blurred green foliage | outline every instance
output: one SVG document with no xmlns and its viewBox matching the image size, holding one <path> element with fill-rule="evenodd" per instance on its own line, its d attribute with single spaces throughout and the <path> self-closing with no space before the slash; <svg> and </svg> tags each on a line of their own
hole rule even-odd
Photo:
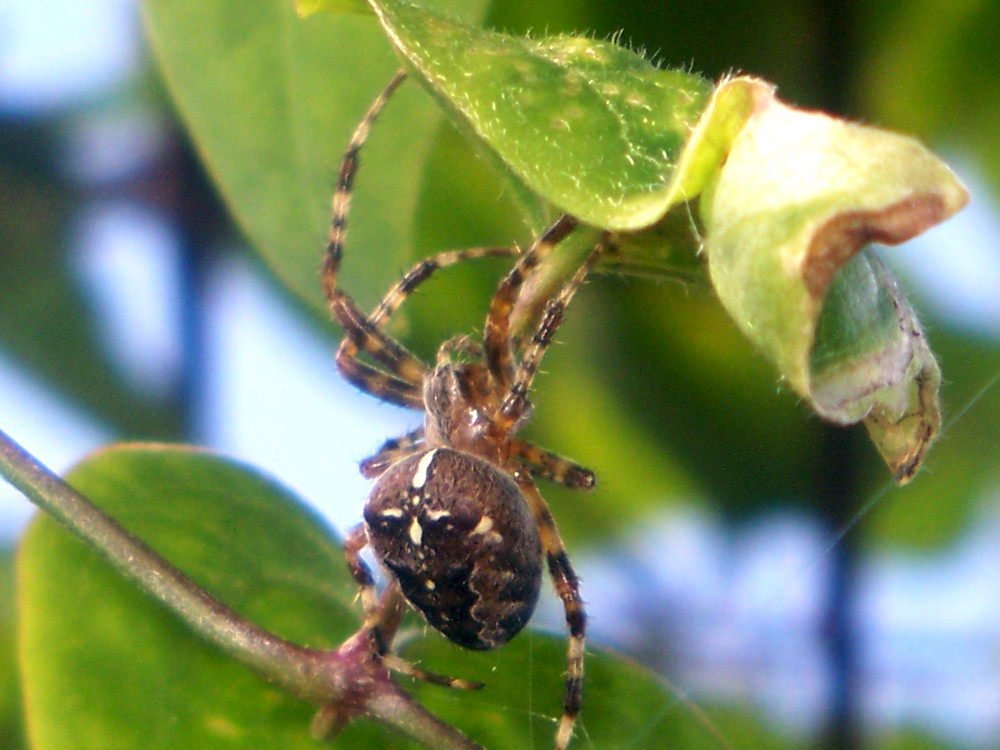
<svg viewBox="0 0 1000 750">
<path fill-rule="evenodd" d="M 0 269 L 0 345 L 7 357 L 29 369 L 40 382 L 55 388 L 114 428 L 135 436 L 180 435 L 178 408 L 151 395 L 138 393 L 123 379 L 111 353 L 104 346 L 95 324 L 92 301 L 86 299 L 74 277 L 72 244 L 68 241 L 79 220 L 79 209 L 91 198 L 78 188 L 60 166 L 56 157 L 65 136 L 65 122 L 0 121 Z"/>
<path fill-rule="evenodd" d="M 8 550 L 0 550 L 0 750 L 19 750 L 24 747 L 21 725 L 21 694 L 16 654 L 14 647 L 16 623 L 14 555 Z"/>
</svg>

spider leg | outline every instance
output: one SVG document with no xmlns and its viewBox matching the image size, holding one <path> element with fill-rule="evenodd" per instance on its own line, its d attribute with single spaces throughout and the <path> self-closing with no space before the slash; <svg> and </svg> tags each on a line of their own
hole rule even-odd
<svg viewBox="0 0 1000 750">
<path fill-rule="evenodd" d="M 499 406 L 495 420 L 497 428 L 508 431 L 525 413 L 528 407 L 527 393 L 543 357 L 557 329 L 561 325 L 566 307 L 608 244 L 610 237 L 606 232 L 592 251 L 570 279 L 560 290 L 557 296 L 548 301 L 542 319 L 536 329 L 525 351 L 520 365 L 507 393 Z"/>
<path fill-rule="evenodd" d="M 375 587 L 375 580 L 371 570 L 362 558 L 360 553 L 368 543 L 368 537 L 364 524 L 358 524 L 349 531 L 344 542 L 345 556 L 349 570 L 359 585 L 360 589 L 359 595 L 361 599 L 364 616 L 364 627 L 378 631 L 381 619 L 381 612 Z M 376 634 L 376 639 L 381 641 L 381 637 Z"/>
<path fill-rule="evenodd" d="M 358 352 L 363 352 L 369 355 L 376 361 L 385 365 L 394 379 L 406 384 L 419 391 L 419 386 L 426 372 L 426 367 L 421 361 L 398 342 L 386 335 L 369 321 L 357 308 L 354 302 L 338 289 L 335 295 L 340 298 L 331 302 L 331 306 L 338 321 L 344 329 L 345 337 L 338 348 L 336 360 L 339 369 L 348 360 L 357 359 Z"/>
<path fill-rule="evenodd" d="M 581 708 L 582 700 L 586 620 L 586 615 L 579 589 L 579 580 L 570 562 L 553 517 L 547 505 L 531 478 L 526 473 L 518 473 L 515 478 L 525 497 L 538 525 L 542 549 L 555 590 L 563 604 L 566 623 L 569 631 L 566 680 L 563 702 L 563 711 L 556 734 L 555 750 L 565 750 L 571 739 L 574 725 Z"/>
<path fill-rule="evenodd" d="M 482 345 L 475 341 L 471 337 L 464 335 L 460 335 L 447 340 L 438 347 L 437 358 L 438 365 L 444 364 L 450 361 L 454 361 L 460 357 L 464 357 L 470 360 L 478 361 L 482 356 Z"/>
<path fill-rule="evenodd" d="M 396 75 L 371 106 L 354 133 L 342 162 L 333 201 L 332 217 L 323 267 L 323 286 L 332 312 L 345 331 L 345 336 L 338 349 L 336 359 L 338 370 L 343 377 L 360 389 L 386 401 L 417 409 L 423 408 L 421 382 L 427 370 L 423 363 L 395 340 L 381 332 L 381 328 L 407 297 L 438 269 L 469 259 L 520 254 L 516 247 L 488 247 L 449 251 L 419 261 L 389 290 L 371 316 L 364 316 L 352 299 L 336 285 L 342 258 L 354 179 L 360 160 L 360 152 L 376 119 L 394 91 L 405 78 L 405 71 Z M 357 356 L 362 351 L 387 369 L 361 361 Z"/>
<path fill-rule="evenodd" d="M 375 649 L 385 667 L 392 671 L 429 683 L 462 690 L 475 690 L 484 687 L 482 683 L 439 675 L 425 670 L 391 653 L 392 642 L 403 613 L 403 599 L 396 582 L 392 580 L 381 598 L 376 595 L 375 582 L 371 570 L 359 554 L 369 542 L 364 524 L 359 524 L 350 531 L 345 540 L 345 556 L 352 575 L 359 584 L 364 616 L 363 629 L 370 629 Z"/>
<path fill-rule="evenodd" d="M 510 442 L 511 455 L 517 461 L 526 465 L 533 476 L 544 478 L 572 489 L 590 490 L 596 485 L 596 479 L 592 471 L 561 456 L 524 440 L 513 438 Z"/>
<path fill-rule="evenodd" d="M 359 154 L 375 120 L 392 94 L 405 78 L 405 72 L 400 71 L 373 103 L 353 134 L 341 164 L 337 185 L 332 201 L 332 216 L 322 270 L 322 283 L 332 313 L 344 330 L 345 337 L 337 353 L 337 367 L 343 377 L 361 389 L 384 400 L 414 408 L 422 408 L 422 380 L 427 370 L 423 363 L 400 344 L 380 331 L 358 308 L 353 299 L 338 287 L 337 282 L 347 228 L 353 182 L 359 163 Z M 358 358 L 359 352 L 364 352 L 387 368 L 388 373 Z"/>
<path fill-rule="evenodd" d="M 417 287 L 440 269 L 471 259 L 517 255 L 521 252 L 515 247 L 479 247 L 443 252 L 416 262 L 387 293 L 367 320 L 361 320 L 356 309 L 342 309 L 341 314 L 350 317 L 350 324 L 345 330 L 359 332 L 359 336 L 348 335 L 341 343 L 337 353 L 337 364 L 341 375 L 360 388 L 384 400 L 422 410 L 422 389 L 415 388 L 407 377 L 395 378 L 376 367 L 360 361 L 357 356 L 359 350 L 363 350 L 392 371 L 397 371 L 406 365 L 399 364 L 415 357 L 400 349 L 383 345 L 393 341 L 380 332 L 386 322 Z M 411 378 L 418 374 L 413 370 L 409 372 Z M 420 362 L 421 372 L 426 372 Z"/>
<path fill-rule="evenodd" d="M 392 653 L 392 642 L 399 628 L 404 614 L 409 608 L 399 588 L 398 581 L 391 578 L 379 601 L 380 619 L 377 627 L 372 634 L 377 652 L 384 666 L 390 670 L 428 683 L 461 690 L 476 690 L 485 687 L 483 683 L 445 676 L 427 671 L 399 657 Z"/>
<path fill-rule="evenodd" d="M 360 465 L 360 472 L 367 479 L 372 479 L 378 477 L 392 464 L 424 447 L 424 439 L 423 428 L 419 428 L 400 437 L 388 440 L 381 445 L 376 454 L 363 460 Z"/>
<path fill-rule="evenodd" d="M 370 568 L 360 555 L 369 542 L 368 534 L 365 524 L 361 523 L 352 528 L 348 533 L 344 542 L 345 557 L 349 570 L 359 586 L 359 596 L 361 600 L 364 616 L 362 629 L 370 632 L 376 653 L 382 657 L 389 653 L 404 612 L 404 599 L 395 580 L 390 580 L 380 598 L 377 594 L 374 577 Z"/>
<path fill-rule="evenodd" d="M 392 654 L 384 654 L 381 660 L 386 667 L 394 672 L 408 676 L 415 679 L 433 684 L 455 689 L 468 690 L 476 690 L 485 687 L 484 683 L 449 677 L 429 672 L 407 661 Z"/>
<path fill-rule="evenodd" d="M 379 339 L 383 344 L 392 340 L 380 333 L 387 320 L 395 313 L 408 296 L 437 270 L 467 260 L 489 257 L 518 255 L 520 251 L 515 247 L 478 247 L 443 252 L 416 262 L 387 293 L 365 322 L 354 317 L 355 311 L 345 310 L 343 314 L 352 316 L 352 330 L 361 331 L 360 338 L 345 337 L 337 351 L 337 364 L 341 375 L 360 388 L 383 400 L 416 409 L 423 409 L 422 388 L 414 388 L 407 378 L 395 378 L 373 366 L 359 360 L 357 355 L 360 348 L 393 372 L 405 367 L 399 363 L 415 358 L 407 352 L 385 346 L 371 346 Z M 414 376 L 417 371 L 410 371 L 409 376 Z"/>
<path fill-rule="evenodd" d="M 508 388 L 514 377 L 515 367 L 510 334 L 510 317 L 520 289 L 529 274 L 549 253 L 552 249 L 576 228 L 578 220 L 568 215 L 563 215 L 537 240 L 527 253 L 521 256 L 518 262 L 500 283 L 490 305 L 484 331 L 484 344 L 487 366 L 491 374 L 503 390 Z"/>
<path fill-rule="evenodd" d="M 416 358 L 380 331 L 385 323 L 417 288 L 438 270 L 468 260 L 491 257 L 519 255 L 521 251 L 516 247 L 489 246 L 447 251 L 417 261 L 385 295 L 371 315 L 365 320 L 361 320 L 357 308 L 348 307 L 349 300 L 338 302 L 339 312 L 348 322 L 341 321 L 349 331 L 356 331 L 359 335 L 348 335 L 340 346 L 337 357 L 355 357 L 360 349 L 382 364 L 406 376 L 402 369 L 409 366 L 407 360 Z M 338 260 L 331 273 L 336 274 L 339 265 Z M 349 201 L 349 182 L 346 196 L 341 200 Z M 417 370 L 408 373 L 411 377 L 417 375 Z M 358 164 L 356 156 L 352 163 Z M 334 293 L 347 297 L 338 291 Z M 419 377 L 424 377 L 421 369 Z M 346 226 L 343 219 L 341 226 Z"/>
<path fill-rule="evenodd" d="M 478 247 L 459 250 L 446 251 L 416 262 L 386 294 L 375 310 L 369 317 L 369 321 L 380 328 L 384 323 L 400 306 L 407 297 L 414 292 L 416 288 L 438 270 L 468 260 L 490 257 L 520 255 L 520 250 L 516 247 Z"/>
<path fill-rule="evenodd" d="M 353 357 L 345 357 L 336 359 L 337 370 L 340 376 L 360 390 L 384 402 L 416 410 L 423 410 L 422 394 L 409 382 L 393 376 L 371 365 Z"/>
<path fill-rule="evenodd" d="M 385 401 L 416 409 L 423 409 L 422 388 L 418 388 L 406 378 L 393 376 L 392 372 L 399 368 L 399 356 L 415 358 L 407 352 L 400 353 L 400 348 L 378 345 L 393 343 L 380 329 L 414 290 L 437 270 L 466 260 L 520 254 L 517 247 L 480 247 L 445 252 L 417 261 L 387 293 L 371 315 L 363 321 L 355 307 L 341 309 L 341 315 L 350 316 L 350 324 L 344 328 L 349 332 L 338 348 L 336 361 L 340 374 L 358 388 Z M 357 358 L 359 350 L 363 350 L 390 369 L 389 373 Z M 363 463 L 361 472 L 369 479 L 381 471 L 368 474 Z"/>
</svg>

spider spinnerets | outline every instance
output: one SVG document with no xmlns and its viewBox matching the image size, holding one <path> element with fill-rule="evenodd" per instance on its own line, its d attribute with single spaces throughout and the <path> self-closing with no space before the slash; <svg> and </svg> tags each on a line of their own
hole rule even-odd
<svg viewBox="0 0 1000 750">
<path fill-rule="evenodd" d="M 351 383 L 376 398 L 425 412 L 424 427 L 387 443 L 361 465 L 362 474 L 376 480 L 363 512 L 364 522 L 349 533 L 345 546 L 349 567 L 360 586 L 366 626 L 371 628 L 386 664 L 426 679 L 434 677 L 391 657 L 389 638 L 378 632 L 383 607 L 375 593 L 374 578 L 359 553 L 368 545 L 389 574 L 389 592 L 397 592 L 434 627 L 459 646 L 480 650 L 500 646 L 515 636 L 530 619 L 538 599 L 544 564 L 563 604 L 569 634 L 566 685 L 555 748 L 567 747 L 581 703 L 586 619 L 578 583 L 551 514 L 532 477 L 541 477 L 581 490 L 594 486 L 591 471 L 515 436 L 532 413 L 527 395 L 535 373 L 570 300 L 610 240 L 606 233 L 571 278 L 547 299 L 532 336 L 523 343 L 512 332 L 511 315 L 526 279 L 553 248 L 577 226 L 574 218 L 563 215 L 526 253 L 510 247 L 489 247 L 445 252 L 418 262 L 391 288 L 371 315 L 364 315 L 337 283 L 357 157 L 379 112 L 406 74 L 399 73 L 372 105 L 352 137 L 341 166 L 323 271 L 323 285 L 331 310 L 346 334 L 335 356 L 339 373 Z M 504 255 L 517 257 L 516 263 L 498 285 L 487 314 L 482 346 L 463 336 L 442 343 L 432 369 L 383 331 L 386 322 L 409 294 L 438 269 L 469 259 Z"/>
</svg>

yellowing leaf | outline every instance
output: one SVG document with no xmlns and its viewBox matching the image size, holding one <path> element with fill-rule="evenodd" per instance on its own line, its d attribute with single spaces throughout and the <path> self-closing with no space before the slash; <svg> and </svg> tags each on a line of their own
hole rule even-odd
<svg viewBox="0 0 1000 750">
<path fill-rule="evenodd" d="M 857 255 L 869 243 L 895 244 L 906 241 L 953 214 L 968 202 L 967 192 L 947 166 L 915 140 L 877 129 L 848 123 L 821 113 L 798 110 L 779 102 L 768 85 L 757 85 L 753 114 L 734 141 L 726 162 L 701 202 L 707 231 L 705 247 L 711 278 L 719 297 L 746 335 L 774 359 L 789 384 L 824 418 L 844 424 L 865 419 L 874 440 L 900 482 L 910 479 L 940 423 L 937 402 L 938 371 L 915 317 L 892 280 L 873 254 Z"/>
</svg>

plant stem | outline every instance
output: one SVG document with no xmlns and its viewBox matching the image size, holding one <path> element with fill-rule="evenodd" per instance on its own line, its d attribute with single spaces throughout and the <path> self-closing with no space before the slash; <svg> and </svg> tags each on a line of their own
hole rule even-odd
<svg viewBox="0 0 1000 750">
<path fill-rule="evenodd" d="M 365 630 L 360 632 L 335 651 L 320 651 L 303 647 L 280 638 L 233 612 L 48 469 L 0 430 L 0 474 L 38 506 L 95 549 L 108 563 L 179 616 L 197 635 L 299 698 L 323 705 L 342 705 L 347 719 L 361 713 L 402 731 L 428 747 L 450 750 L 475 750 L 479 746 L 423 709 L 393 681 L 372 650 Z"/>
<path fill-rule="evenodd" d="M 232 612 L 107 515 L 84 496 L 77 492 L 0 430 L 0 473 L 29 499 L 98 551 L 114 568 L 137 583 L 184 620 L 197 634 L 270 677 L 287 671 L 288 652 L 297 647 L 261 629 Z M 297 687 L 295 678 L 282 680 L 290 690 Z"/>
</svg>

